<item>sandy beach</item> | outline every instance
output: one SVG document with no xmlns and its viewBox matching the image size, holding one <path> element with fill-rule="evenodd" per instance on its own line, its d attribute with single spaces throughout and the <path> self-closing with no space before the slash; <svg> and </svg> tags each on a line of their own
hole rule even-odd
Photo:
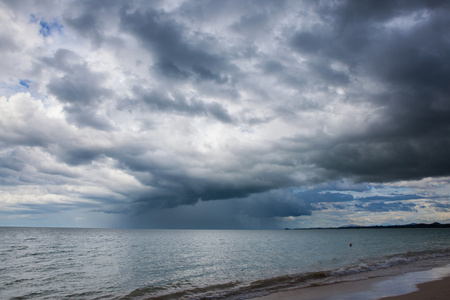
<svg viewBox="0 0 450 300">
<path fill-rule="evenodd" d="M 410 279 L 406 280 L 404 279 L 411 274 L 372 278 L 356 281 L 337 283 L 328 285 L 288 290 L 272 294 L 259 298 L 261 300 L 292 300 L 296 299 L 309 300 L 354 300 L 363 299 L 367 300 L 371 299 L 388 300 L 424 300 L 428 299 L 439 300 L 445 300 L 450 299 L 450 277 L 446 277 L 442 279 L 434 280 L 418 284 L 413 284 Z"/>
<path fill-rule="evenodd" d="M 450 277 L 447 277 L 441 280 L 440 280 L 423 283 L 417 285 L 418 291 L 398 296 L 388 297 L 382 298 L 379 300 L 425 300 L 429 299 L 438 300 L 445 300 L 450 299 Z"/>
<path fill-rule="evenodd" d="M 278 292 L 257 299 L 260 300 L 292 300 L 296 299 L 309 300 L 314 300 L 331 299 L 332 297 L 336 297 L 340 295 L 345 295 L 356 292 L 360 292 L 370 290 L 373 285 L 381 279 L 369 279 L 355 282 L 348 282 L 338 283 L 327 285 L 310 287 L 306 288 L 301 288 Z"/>
</svg>

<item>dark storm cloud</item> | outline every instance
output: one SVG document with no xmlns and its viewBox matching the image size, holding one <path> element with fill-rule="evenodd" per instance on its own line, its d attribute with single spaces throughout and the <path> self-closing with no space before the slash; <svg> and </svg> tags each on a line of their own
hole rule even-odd
<svg viewBox="0 0 450 300">
<path fill-rule="evenodd" d="M 255 166 L 254 157 L 249 157 L 236 165 L 228 166 L 228 172 L 214 173 L 214 167 L 202 166 L 202 170 L 195 174 L 190 172 L 192 162 L 200 163 L 202 157 L 195 154 L 189 159 L 185 157 L 181 160 L 170 155 L 164 155 L 160 157 L 152 157 L 150 150 L 139 146 L 134 146 L 132 150 L 122 147 L 109 152 L 109 156 L 116 160 L 119 168 L 131 174 L 143 184 L 151 188 L 143 191 L 129 192 L 128 196 L 134 200 L 132 204 L 134 211 L 142 213 L 152 208 L 168 208 L 186 204 L 194 204 L 201 200 L 203 201 L 238 198 L 244 198 L 256 193 L 261 193 L 284 186 L 290 186 L 293 182 L 288 173 L 272 170 L 269 166 L 264 171 L 254 170 L 240 171 L 244 164 L 251 168 Z M 154 150 L 158 149 L 156 140 Z"/>
<path fill-rule="evenodd" d="M 126 3 L 120 0 L 108 0 L 106 1 L 99 0 L 95 1 L 83 1 L 81 5 L 76 1 L 69 3 L 69 7 L 64 15 L 63 19 L 67 27 L 74 30 L 82 38 L 89 40 L 93 48 L 96 49 L 100 48 L 109 42 L 113 42 L 112 44 L 116 46 L 111 49 L 117 50 L 122 42 L 121 37 L 107 33 L 109 27 L 114 26 L 118 23 L 118 10 L 126 4 Z"/>
<path fill-rule="evenodd" d="M 277 73 L 283 71 L 285 68 L 281 62 L 274 60 L 267 60 L 260 65 L 263 71 L 267 74 Z"/>
<path fill-rule="evenodd" d="M 241 204 L 248 201 L 245 199 L 232 200 L 228 199 L 215 201 L 199 202 L 194 206 L 186 205 L 176 207 L 168 209 L 156 210 L 152 210 L 139 215 L 134 215 L 125 222 L 127 226 L 146 228 L 150 227 L 155 228 L 176 229 L 180 228 L 197 229 L 240 229 L 244 228 L 251 229 L 267 229 L 280 228 L 280 223 L 279 218 L 267 217 L 251 217 L 247 208 L 251 209 L 257 204 L 251 205 Z"/>
<path fill-rule="evenodd" d="M 156 71 L 156 73 L 168 78 L 173 79 L 184 80 L 190 78 L 195 78 L 197 82 L 206 81 L 210 81 L 214 82 L 218 84 L 223 84 L 228 82 L 228 76 L 227 76 L 212 72 L 211 70 L 207 68 L 202 65 L 196 63 L 192 65 L 191 69 L 185 69 L 181 68 L 173 62 L 166 60 L 162 60 L 151 67 L 151 71 Z"/>
<path fill-rule="evenodd" d="M 279 228 L 281 218 L 285 217 L 310 215 L 315 208 L 298 198 L 289 191 L 277 190 L 249 196 L 245 198 L 220 200 L 216 201 L 199 201 L 195 206 L 189 205 L 183 205 L 171 208 L 167 208 L 160 210 L 142 210 L 141 214 L 135 215 L 127 222 L 139 227 L 151 226 L 158 228 L 195 228 L 228 229 L 251 228 L 266 229 Z"/>
<path fill-rule="evenodd" d="M 308 65 L 310 66 L 309 67 L 311 72 L 317 74 L 317 76 L 323 80 L 328 84 L 326 85 L 344 85 L 350 82 L 349 77 L 345 72 L 334 70 L 326 63 L 322 62 L 313 62 Z"/>
<path fill-rule="evenodd" d="M 138 215 L 134 215 L 126 221 L 126 226 L 142 228 L 152 228 L 175 229 L 183 228 L 190 229 L 239 229 L 247 227 L 235 214 L 230 205 L 230 200 L 226 201 L 206 202 L 200 202 L 195 206 L 180 206 L 168 209 L 146 211 Z"/>
<path fill-rule="evenodd" d="M 192 68 L 192 71 L 198 75 L 199 80 L 213 81 L 219 84 L 227 83 L 228 79 L 226 76 L 222 76 L 219 74 L 214 73 L 209 69 L 203 66 L 198 64 L 194 64 Z"/>
<path fill-rule="evenodd" d="M 330 209 L 323 203 L 329 203 L 336 209 L 344 210 L 348 208 L 347 202 L 351 201 L 355 203 L 351 206 L 359 211 L 378 212 L 398 211 L 411 212 L 417 211 L 415 203 L 401 202 L 400 201 L 417 199 L 421 198 L 414 195 L 400 195 L 389 197 L 381 197 L 377 196 L 371 197 L 356 198 L 348 194 L 339 193 L 321 192 L 318 190 L 308 190 L 300 192 L 291 191 L 290 189 L 278 189 L 260 193 L 254 193 L 246 197 L 224 201 L 213 202 L 211 203 L 202 201 L 196 204 L 202 212 L 206 205 L 211 211 L 209 214 L 205 211 L 201 213 L 193 208 L 180 208 L 180 219 L 193 218 L 192 213 L 196 212 L 196 218 L 204 220 L 205 216 L 213 214 L 216 218 L 227 220 L 228 224 L 214 224 L 220 228 L 225 228 L 234 222 L 239 222 L 239 217 L 232 222 L 228 219 L 237 216 L 242 216 L 258 219 L 268 220 L 275 218 L 309 216 L 315 211 Z M 192 223 L 192 226 L 206 226 L 205 220 L 197 222 L 194 219 L 187 223 Z M 434 204 L 438 210 L 446 209 L 446 206 L 440 203 Z M 279 226 L 279 224 L 271 224 L 271 226 Z M 149 209 L 144 209 L 140 212 L 145 212 Z M 211 218 L 207 218 L 209 222 Z M 181 211 L 184 216 L 181 216 Z"/>
<path fill-rule="evenodd" d="M 326 151 L 321 151 L 314 155 L 312 161 L 329 171 L 342 175 L 354 176 L 361 181 L 369 181 L 382 182 L 399 180 L 418 179 L 426 177 L 441 176 L 446 176 L 450 174 L 450 164 L 446 158 L 446 150 L 450 145 L 450 140 L 447 135 L 433 136 L 434 132 L 429 132 L 430 136 L 391 136 L 387 131 L 384 136 L 371 137 L 369 132 L 365 135 L 356 137 L 350 142 L 339 141 L 330 146 Z M 442 128 L 435 128 L 438 131 Z M 397 124 L 390 124 L 394 126 Z"/>
<path fill-rule="evenodd" d="M 305 199 L 304 195 L 294 194 L 288 190 L 275 190 L 269 192 L 257 194 L 242 200 L 235 204 L 235 208 L 238 213 L 257 218 L 289 217 L 291 216 L 296 217 L 304 215 L 311 215 L 314 208 L 308 200 L 310 199 Z"/>
<path fill-rule="evenodd" d="M 6 121 L 0 120 L 0 170 L 2 184 L 64 182 L 60 177 L 90 181 L 104 179 L 83 174 L 101 167 L 133 186 L 117 193 L 127 199 L 123 202 L 87 192 L 74 196 L 94 200 L 106 205 L 96 210 L 111 213 L 133 213 L 145 224 L 145 215 L 157 218 L 154 208 L 161 208 L 160 225 L 164 216 L 177 216 L 193 226 L 205 226 L 217 218 L 223 227 L 243 217 L 268 220 L 311 215 L 315 211 L 332 207 L 342 209 L 354 202 L 356 210 L 379 212 L 393 211 L 414 212 L 418 207 L 406 201 L 418 199 L 416 195 L 400 195 L 360 197 L 354 195 L 372 190 L 369 182 L 384 182 L 450 175 L 450 161 L 447 153 L 450 146 L 450 59 L 450 4 L 446 1 L 321 1 L 187 1 L 181 4 L 158 1 L 75 1 L 66 5 L 45 1 L 46 16 L 36 15 L 34 40 L 19 40 L 7 34 L 0 35 L 0 48 L 9 55 L 25 49 L 21 56 L 36 50 L 36 57 L 30 61 L 34 69 L 7 76 L 22 84 L 36 99 L 41 97 L 43 110 L 56 98 L 58 103 L 47 116 L 31 120 L 28 115 Z M 80 173 L 38 165 L 24 147 L 40 149 L 43 157 Z M 22 12 L 28 4 L 34 9 L 40 5 L 25 2 L 7 1 L 6 6 Z M 6 99 L 3 105 L 13 112 L 25 109 Z M 3 150 L 9 147 L 23 147 L 23 153 Z M 219 211 L 205 216 L 210 209 L 223 209 L 229 217 Z M 35 180 L 29 168 L 43 176 Z M 204 216 L 197 224 L 187 219 Z M 64 114 L 56 112 L 61 104 Z M 34 50 L 32 43 L 42 45 Z M 313 185 L 308 189 L 293 189 Z"/>
<path fill-rule="evenodd" d="M 99 158 L 104 156 L 105 149 L 98 149 L 85 147 L 81 147 L 68 143 L 54 151 L 57 156 L 59 160 L 70 165 L 76 165 L 89 164 L 93 161 Z"/>
<path fill-rule="evenodd" d="M 186 79 L 193 75 L 192 74 L 192 73 L 186 70 L 182 69 L 180 69 L 177 65 L 170 61 L 164 60 L 161 61 L 152 66 L 152 69 L 156 71 L 158 73 L 166 77 L 176 79 Z"/>
<path fill-rule="evenodd" d="M 104 37 L 99 27 L 98 20 L 100 20 L 91 13 L 87 12 L 87 13 L 81 15 L 73 18 L 67 17 L 64 20 L 68 26 L 75 29 L 78 33 L 85 37 L 90 38 L 95 46 L 100 46 L 104 39 Z"/>
<path fill-rule="evenodd" d="M 450 76 L 450 52 L 449 33 L 443 29 L 450 26 L 448 15 L 450 8 L 448 2 L 427 2 L 377 1 L 347 1 L 319 8 L 333 21 L 313 31 L 301 31 L 292 35 L 291 44 L 295 50 L 308 55 L 315 61 L 325 62 L 335 60 L 348 65 L 352 75 L 383 84 L 383 90 L 364 96 L 372 106 L 380 109 L 382 117 L 359 135 L 343 136 L 336 139 L 329 139 L 327 147 L 312 157 L 312 161 L 319 166 L 342 175 L 355 176 L 363 181 L 385 181 L 450 175 L 450 163 L 445 154 L 450 144 L 450 89 L 447 81 Z M 327 83 L 349 83 L 349 77 L 343 73 L 336 73 L 322 64 L 319 68 L 311 67 Z M 398 17 L 407 18 L 412 24 L 400 24 L 406 28 L 389 27 L 385 23 Z M 355 98 L 347 101 L 358 101 L 358 94 Z"/>
<path fill-rule="evenodd" d="M 219 102 L 205 102 L 194 98 L 188 99 L 182 94 L 173 92 L 169 95 L 163 91 L 147 91 L 135 86 L 134 91 L 135 96 L 138 101 L 125 101 L 121 104 L 125 107 L 143 104 L 148 110 L 156 112 L 175 113 L 191 116 L 207 116 L 212 117 L 223 123 L 234 123 L 234 117 L 230 115 L 226 109 Z"/>
<path fill-rule="evenodd" d="M 143 193 L 137 193 L 135 196 L 136 201 L 133 205 L 136 211 L 144 211 L 154 208 L 168 208 L 186 204 L 194 204 L 201 200 L 203 201 L 216 200 L 239 198 L 245 198 L 252 194 L 264 192 L 280 186 L 282 179 L 268 178 L 271 181 L 261 182 L 260 180 L 251 178 L 241 179 L 223 179 L 218 176 L 203 176 L 203 177 L 188 175 L 182 170 L 171 170 L 157 163 L 151 167 L 149 166 L 141 176 L 137 175 L 141 182 L 152 187 L 152 191 Z"/>
<path fill-rule="evenodd" d="M 337 176 L 343 175 L 371 181 L 387 181 L 449 174 L 450 166 L 445 154 L 450 145 L 449 134 L 449 87 L 445 84 L 449 74 L 449 44 L 445 39 L 448 20 L 445 16 L 449 5 L 423 5 L 419 2 L 410 3 L 391 1 L 344 1 L 336 4 L 317 4 L 314 12 L 322 15 L 322 23 L 309 30 L 295 32 L 287 42 L 294 50 L 309 55 L 311 59 L 307 66 L 314 79 L 308 79 L 310 83 L 320 80 L 329 85 L 349 85 L 352 76 L 360 74 L 368 79 L 382 82 L 388 88 L 368 99 L 372 105 L 380 107 L 383 111 L 383 118 L 360 135 L 341 136 L 324 140 L 309 161 Z M 200 37 L 190 39 L 184 26 L 169 14 L 152 8 L 131 10 L 125 7 L 120 10 L 121 27 L 140 39 L 157 60 L 152 69 L 166 77 L 186 80 L 195 77 L 220 84 L 228 81 L 227 76 L 220 73 L 230 66 L 226 58 L 199 46 Z M 80 124 L 101 128 L 102 124 L 94 124 L 95 117 L 83 108 L 82 103 L 94 106 L 107 92 L 101 89 L 101 78 L 81 64 L 77 69 L 64 63 L 61 53 L 57 53 L 52 61 L 55 66 L 68 72 L 65 76 L 53 80 L 48 87 L 60 100 L 69 104 L 67 111 L 77 117 L 85 116 L 87 120 L 74 119 Z M 196 99 L 187 99 L 183 94 L 177 94 L 170 98 L 162 91 L 135 90 L 135 95 L 151 110 L 196 116 L 209 115 L 224 123 L 231 123 L 233 119 L 221 103 L 206 103 Z M 429 19 L 420 19 L 413 27 L 404 30 L 384 27 L 384 23 L 396 17 L 405 17 L 425 9 L 430 15 Z M 240 31 L 251 30 L 267 22 L 267 14 L 242 16 L 233 28 Z M 201 198 L 201 194 L 189 192 L 192 182 L 181 177 L 176 180 L 186 183 L 177 192 L 169 193 L 171 197 L 187 194 L 175 203 L 191 202 Z M 286 69 L 281 63 L 273 59 L 265 61 L 261 66 L 266 73 L 276 73 Z M 204 190 L 221 191 L 219 196 L 206 196 L 205 199 L 232 197 L 234 191 L 239 195 L 245 195 L 255 190 L 241 192 L 233 188 L 227 194 L 220 188 L 208 187 Z M 331 61 L 338 61 L 350 67 L 351 74 L 331 68 Z M 72 20 L 70 23 L 81 31 L 88 31 L 90 27 Z M 94 20 L 87 15 L 78 17 L 90 21 L 95 28 Z M 213 186 L 219 184 L 213 180 L 201 184 Z M 310 110 L 321 107 L 311 103 Z M 287 83 L 286 75 L 279 79 Z"/>
<path fill-rule="evenodd" d="M 29 128 L 29 130 L 12 130 L 6 133 L 0 133 L 1 140 L 0 141 L 0 146 L 8 147 L 12 145 L 16 145 L 31 146 L 31 147 L 38 146 L 45 146 L 52 140 L 48 133 L 42 131 L 41 128 Z"/>
<path fill-rule="evenodd" d="M 22 161 L 20 152 L 18 149 L 14 149 L 6 152 L 6 151 L 0 155 L 0 170 L 3 169 L 8 169 L 8 172 L 13 171 L 21 171 L 25 167 L 25 163 Z M 9 178 L 7 177 L 2 177 L 4 176 L 0 177 L 4 179 Z"/>
<path fill-rule="evenodd" d="M 69 116 L 68 120 L 81 127 L 86 126 L 102 130 L 112 129 L 109 121 L 96 113 L 97 106 L 107 97 L 111 95 L 111 91 L 101 86 L 107 75 L 91 71 L 83 58 L 72 51 L 65 49 L 59 49 L 53 57 L 47 57 L 42 59 L 43 62 L 65 73 L 62 77 L 54 77 L 47 86 L 49 92 L 57 97 L 59 101 L 65 104 L 65 109 Z"/>
<path fill-rule="evenodd" d="M 145 11 L 137 9 L 133 12 L 127 12 L 127 8 L 123 7 L 120 12 L 121 24 L 124 30 L 128 31 L 137 36 L 142 43 L 150 48 L 151 52 L 158 59 L 163 59 L 184 66 L 192 66 L 195 64 L 204 64 L 210 67 L 222 67 L 225 63 L 221 57 L 215 54 L 209 53 L 203 49 L 202 45 L 197 45 L 190 40 L 186 35 L 186 31 L 183 26 L 166 13 L 149 8 Z"/>
</svg>

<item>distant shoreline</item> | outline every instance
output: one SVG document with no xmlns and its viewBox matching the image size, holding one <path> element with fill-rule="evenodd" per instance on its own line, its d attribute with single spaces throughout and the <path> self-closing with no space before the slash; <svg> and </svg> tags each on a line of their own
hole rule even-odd
<svg viewBox="0 0 450 300">
<path fill-rule="evenodd" d="M 390 229 L 395 228 L 393 229 L 402 228 L 450 228 L 450 224 L 449 223 L 443 224 L 437 222 L 433 222 L 435 223 L 427 224 L 422 223 L 418 224 L 395 225 L 383 225 L 363 226 L 353 225 L 337 227 L 323 227 L 301 228 L 285 228 L 285 230 L 306 230 L 329 229 Z"/>
</svg>

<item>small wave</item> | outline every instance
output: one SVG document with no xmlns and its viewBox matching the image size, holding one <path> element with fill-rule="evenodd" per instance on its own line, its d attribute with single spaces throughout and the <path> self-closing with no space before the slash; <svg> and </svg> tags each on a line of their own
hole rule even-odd
<svg viewBox="0 0 450 300">
<path fill-rule="evenodd" d="M 59 256 L 66 255 L 73 252 L 72 250 L 58 250 L 56 251 L 49 251 L 31 252 L 27 252 L 20 255 L 17 255 L 17 258 L 24 258 L 33 257 L 46 258 L 44 259 L 50 258 L 55 256 Z"/>
<path fill-rule="evenodd" d="M 450 248 L 445 250 L 437 251 L 429 251 L 413 252 L 411 251 L 406 253 L 393 255 L 388 256 L 384 259 L 368 263 L 362 263 L 358 265 L 346 267 L 331 271 L 331 276 L 341 276 L 355 274 L 389 268 L 392 267 L 404 265 L 419 261 L 424 261 L 442 257 L 450 257 Z"/>
<path fill-rule="evenodd" d="M 10 282 L 8 282 L 4 283 L 4 286 L 10 286 L 23 283 L 23 282 L 27 282 L 33 280 L 29 278 L 24 278 L 22 279 L 16 279 Z"/>
<path fill-rule="evenodd" d="M 248 299 L 266 295 L 282 290 L 330 284 L 341 281 L 355 280 L 367 278 L 370 272 L 388 269 L 393 267 L 407 265 L 414 262 L 431 260 L 437 258 L 446 258 L 450 257 L 450 249 L 436 252 L 427 251 L 419 252 L 412 252 L 396 255 L 392 255 L 376 261 L 357 264 L 336 269 L 330 270 L 285 275 L 272 278 L 261 279 L 250 282 L 232 282 L 202 287 L 195 287 L 184 289 L 174 288 L 174 286 L 165 285 L 159 286 L 151 286 L 135 290 L 122 298 L 123 300 L 134 299 L 154 299 L 159 300 L 182 299 L 210 300 L 221 299 Z M 349 276 L 358 275 L 357 277 L 347 278 Z M 384 275 L 372 275 L 370 276 L 382 276 Z"/>
<path fill-rule="evenodd" d="M 68 299 L 72 298 L 77 299 L 94 299 L 94 296 L 102 296 L 99 298 L 104 298 L 108 296 L 104 295 L 101 295 L 104 293 L 100 291 L 87 291 L 89 292 L 84 292 L 78 293 L 68 294 L 63 297 Z"/>
<path fill-rule="evenodd" d="M 185 289 L 180 289 L 173 291 L 174 287 L 180 287 L 180 284 L 175 284 L 156 286 L 150 286 L 143 288 L 137 289 L 133 291 L 125 296 L 121 298 L 122 300 L 135 299 L 153 299 L 158 300 L 181 299 L 200 299 L 203 297 L 205 297 L 217 295 L 221 292 L 235 288 L 240 284 L 237 280 L 233 282 L 231 282 L 220 284 L 212 285 L 204 287 L 196 287 Z M 162 293 L 165 291 L 169 291 L 172 290 L 172 292 L 166 293 Z"/>
<path fill-rule="evenodd" d="M 26 250 L 30 247 L 27 246 L 19 245 L 13 245 L 11 246 L 7 249 L 3 250 L 3 252 L 12 252 Z"/>
<path fill-rule="evenodd" d="M 236 281 L 226 283 L 169 292 L 170 293 L 160 293 L 163 291 L 169 291 L 165 286 L 152 286 L 135 290 L 121 299 L 125 300 L 132 299 L 146 299 L 161 300 L 184 299 L 208 300 L 223 299 L 245 299 L 265 295 L 278 290 L 288 288 L 293 286 L 300 287 L 311 281 L 316 283 L 318 279 L 326 278 L 331 275 L 329 271 L 324 272 L 312 272 L 304 274 L 300 274 L 286 275 L 277 277 L 258 280 L 248 283 L 244 283 Z"/>
</svg>

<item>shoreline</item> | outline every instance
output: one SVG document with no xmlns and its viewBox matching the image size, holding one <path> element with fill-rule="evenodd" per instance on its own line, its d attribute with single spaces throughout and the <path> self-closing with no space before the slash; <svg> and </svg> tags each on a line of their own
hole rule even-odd
<svg viewBox="0 0 450 300">
<path fill-rule="evenodd" d="M 418 290 L 410 293 L 396 296 L 380 298 L 379 300 L 422 300 L 426 299 L 441 300 L 445 300 L 450 299 L 450 276 L 449 276 L 442 279 L 418 284 L 416 286 Z"/>
<path fill-rule="evenodd" d="M 292 300 L 296 299 L 309 300 L 357 300 L 361 299 L 372 300 L 396 300 L 433 299 L 437 300 L 444 299 L 450 299 L 450 264 L 421 271 L 412 271 L 391 275 L 380 275 L 366 278 L 354 279 L 350 277 L 338 282 L 333 282 L 328 284 L 308 287 L 301 287 L 283 290 L 260 297 L 254 298 L 260 300 Z"/>
</svg>

